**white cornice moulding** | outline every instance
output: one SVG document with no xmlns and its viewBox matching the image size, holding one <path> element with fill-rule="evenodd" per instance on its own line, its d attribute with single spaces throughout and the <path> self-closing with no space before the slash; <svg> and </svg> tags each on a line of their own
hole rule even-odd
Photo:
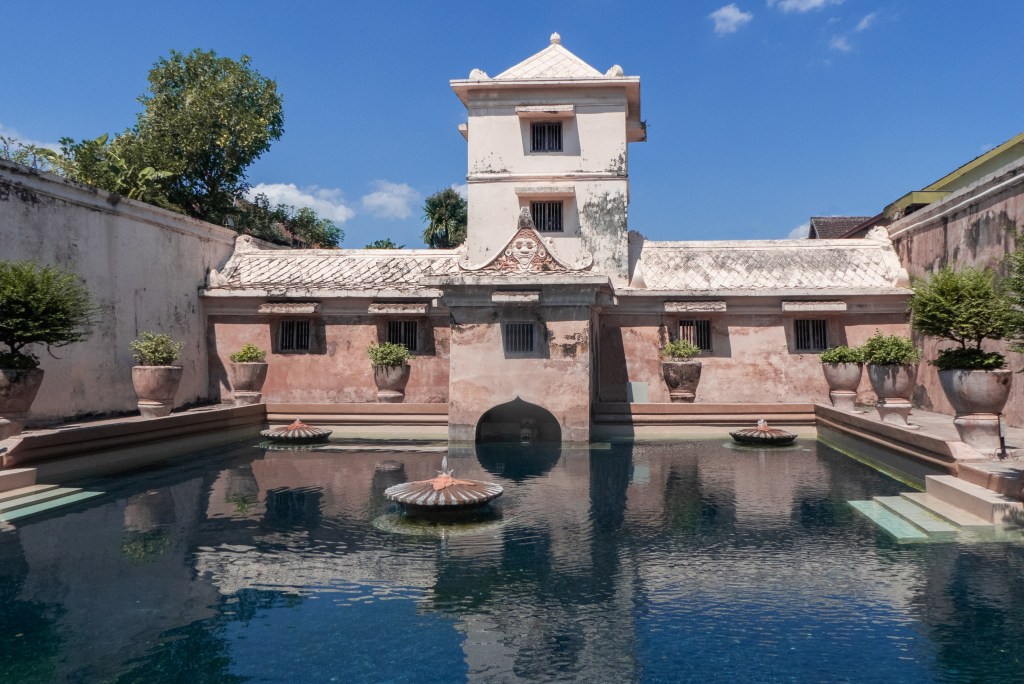
<svg viewBox="0 0 1024 684">
<path fill-rule="evenodd" d="M 539 303 L 540 299 L 540 291 L 494 291 L 491 296 L 491 301 L 494 303 L 514 304 L 533 303 Z"/>
<path fill-rule="evenodd" d="M 847 302 L 839 300 L 832 300 L 828 301 L 782 301 L 782 311 L 787 312 L 834 312 L 847 310 Z"/>
<path fill-rule="evenodd" d="M 669 301 L 664 303 L 664 310 L 669 313 L 692 312 L 723 312 L 727 310 L 727 306 L 725 301 L 697 301 L 675 302 Z"/>
<path fill-rule="evenodd" d="M 396 303 L 376 302 L 369 305 L 368 310 L 368 314 L 387 315 L 427 315 L 430 305 L 426 303 Z"/>
<path fill-rule="evenodd" d="M 521 118 L 528 119 L 545 119 L 572 118 L 575 114 L 575 106 L 572 104 L 554 104 L 552 105 L 519 105 L 515 107 L 516 114 Z"/>
<path fill-rule="evenodd" d="M 310 315 L 319 314 L 321 305 L 317 302 L 305 302 L 303 303 L 271 303 L 261 304 L 258 309 L 258 313 L 264 314 L 303 315 Z"/>
</svg>

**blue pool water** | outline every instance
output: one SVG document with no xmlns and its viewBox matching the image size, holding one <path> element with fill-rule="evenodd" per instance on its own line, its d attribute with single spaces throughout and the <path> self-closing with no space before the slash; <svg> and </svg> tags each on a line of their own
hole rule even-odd
<svg viewBox="0 0 1024 684">
<path fill-rule="evenodd" d="M 565 681 L 616 682 L 1022 681 L 1024 547 L 1008 543 L 896 545 L 845 503 L 908 488 L 810 439 L 782 451 L 741 450 L 714 439 L 668 444 L 622 444 L 583 450 L 497 448 L 452 452 L 448 458 L 458 477 L 497 480 L 506 490 L 491 512 L 461 526 L 431 526 L 404 519 L 382 494 L 393 483 L 433 476 L 442 453 L 412 448 L 383 451 L 334 446 L 314 451 L 279 451 L 244 445 L 150 471 L 87 484 L 109 494 L 69 513 L 31 520 L 0 534 L 0 682 L 448 682 Z M 397 472 L 380 466 L 385 460 L 402 463 Z"/>
</svg>

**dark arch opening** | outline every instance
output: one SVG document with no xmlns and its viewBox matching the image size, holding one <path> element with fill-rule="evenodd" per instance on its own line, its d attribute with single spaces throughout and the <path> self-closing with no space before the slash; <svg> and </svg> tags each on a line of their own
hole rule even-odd
<svg viewBox="0 0 1024 684">
<path fill-rule="evenodd" d="M 561 428 L 556 418 L 548 411 L 537 405 L 524 401 L 517 397 L 515 400 L 493 407 L 482 415 L 477 424 L 476 431 L 476 443 L 561 443 Z"/>
</svg>

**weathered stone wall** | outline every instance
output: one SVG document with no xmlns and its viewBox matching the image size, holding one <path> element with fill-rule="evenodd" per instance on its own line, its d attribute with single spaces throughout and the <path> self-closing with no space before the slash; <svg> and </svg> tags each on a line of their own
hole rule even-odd
<svg viewBox="0 0 1024 684">
<path fill-rule="evenodd" d="M 980 182 L 902 219 L 888 227 L 894 246 L 904 266 L 911 275 L 920 277 L 946 266 L 958 267 L 969 266 L 1000 268 L 1006 254 L 1024 248 L 1019 232 L 1024 228 L 1024 162 L 1016 162 L 987 177 Z M 953 344 L 916 336 L 916 341 L 926 352 L 920 369 L 914 399 L 917 406 L 952 415 L 953 411 L 940 388 L 937 371 L 926 362 L 936 357 L 937 349 L 949 347 Z M 1024 381 L 1020 375 L 1014 375 L 1014 384 L 1005 412 L 1008 424 L 1015 426 L 1024 426 Z M 1006 352 L 1010 368 L 1016 370 L 1024 369 L 1024 356 L 1007 352 L 1006 342 L 986 342 L 986 350 Z"/>
<path fill-rule="evenodd" d="M 55 176 L 35 173 L 21 166 L 0 161 L 0 260 L 33 260 L 45 265 L 58 265 L 77 272 L 103 310 L 91 337 L 85 342 L 55 350 L 56 359 L 37 348 L 46 376 L 33 407 L 30 424 L 44 424 L 83 415 L 133 411 L 137 406 L 129 375 L 133 360 L 128 345 L 142 330 L 165 332 L 184 343 L 181 362 L 185 370 L 176 401 L 179 405 L 209 398 L 205 326 L 198 293 L 209 269 L 218 267 L 229 257 L 236 234 L 232 231 L 108 193 L 71 184 Z"/>
<path fill-rule="evenodd" d="M 326 311 L 323 317 L 314 320 L 314 335 L 317 348 L 311 353 L 274 353 L 272 339 L 276 320 L 267 316 L 221 315 L 214 312 L 223 302 L 209 302 L 210 393 L 227 401 L 232 397 L 227 376 L 228 357 L 248 341 L 267 351 L 268 375 L 263 389 L 264 401 L 271 403 L 356 403 L 377 401 L 371 364 L 365 350 L 373 343 L 386 340 L 382 319 L 367 315 L 337 314 Z M 448 401 L 449 334 L 448 317 L 446 313 L 420 321 L 422 349 L 411 362 L 411 372 L 405 400 L 412 403 L 443 403 Z"/>
<path fill-rule="evenodd" d="M 818 354 L 795 352 L 792 318 L 770 313 L 716 314 L 712 319 L 712 351 L 701 355 L 702 373 L 695 400 L 699 403 L 768 402 L 830 402 Z M 648 401 L 655 403 L 670 402 L 661 371 L 659 350 L 670 327 L 678 325 L 679 315 L 608 313 L 599 318 L 598 398 L 602 402 L 626 402 L 626 382 L 648 383 Z M 825 318 L 828 322 L 829 345 L 861 345 L 877 328 L 888 334 L 908 334 L 904 314 L 859 312 L 855 314 L 834 315 L 814 314 L 806 318 Z M 865 374 L 859 390 L 859 400 L 866 402 L 875 400 Z"/>
</svg>

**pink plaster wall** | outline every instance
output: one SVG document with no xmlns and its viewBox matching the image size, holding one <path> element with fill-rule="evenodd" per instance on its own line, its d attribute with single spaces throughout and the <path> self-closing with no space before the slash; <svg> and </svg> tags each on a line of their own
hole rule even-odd
<svg viewBox="0 0 1024 684">
<path fill-rule="evenodd" d="M 911 275 L 922 277 L 947 265 L 955 267 L 970 266 L 999 268 L 1007 253 L 1024 248 L 1024 243 L 1016 235 L 1024 226 L 1024 164 L 1015 169 L 902 219 L 888 227 L 896 250 L 904 266 Z M 914 396 L 915 403 L 925 409 L 953 415 L 953 411 L 940 388 L 937 372 L 927 361 L 936 358 L 937 350 L 953 344 L 915 335 L 915 340 L 925 351 Z M 1004 412 L 1009 426 L 1024 426 L 1024 377 L 1015 373 L 1010 397 Z M 986 350 L 1006 353 L 1009 368 L 1016 371 L 1024 369 L 1024 355 L 1008 352 L 1006 342 L 985 342 Z M 1000 189 L 989 190 L 1008 180 L 1008 184 Z"/>
<path fill-rule="evenodd" d="M 449 409 L 449 436 L 452 441 L 474 441 L 477 422 L 491 408 L 518 398 L 541 407 L 553 414 L 562 427 L 562 441 L 585 441 L 589 439 L 591 392 L 591 342 L 589 318 L 579 319 L 575 310 L 555 307 L 543 310 L 543 319 L 534 314 L 498 309 L 454 309 L 451 339 L 451 371 Z M 502 322 L 536 320 L 546 328 L 548 335 L 543 358 L 506 357 L 502 337 Z"/>
<path fill-rule="evenodd" d="M 792 318 L 767 314 L 763 315 L 723 315 L 712 319 L 712 352 L 701 355 L 702 373 L 695 400 L 701 403 L 764 402 L 829 402 L 828 391 L 817 354 L 793 352 Z M 661 371 L 659 351 L 664 339 L 665 325 L 676 325 L 678 317 L 655 314 L 639 315 L 608 314 L 600 318 L 598 393 L 600 401 L 617 402 L 626 400 L 625 382 L 648 382 L 649 402 L 658 403 L 670 402 Z M 908 334 L 903 314 L 860 313 L 856 315 L 830 316 L 814 315 L 828 320 L 829 345 L 847 344 L 860 346 L 877 328 L 888 334 Z M 865 376 L 859 391 L 860 401 L 871 402 L 874 397 Z"/>
<path fill-rule="evenodd" d="M 209 327 L 211 394 L 225 400 L 232 399 L 226 370 L 230 355 L 248 341 L 267 350 L 268 373 L 263 392 L 265 403 L 355 403 L 376 401 L 376 391 L 370 363 L 364 349 L 378 340 L 378 321 L 368 316 L 326 316 L 322 318 L 322 353 L 272 354 L 272 321 L 271 317 L 210 316 Z M 432 353 L 421 353 L 411 361 L 412 370 L 406 392 L 406 401 L 412 403 L 445 403 L 448 399 L 449 329 L 446 316 L 431 318 L 434 342 Z"/>
</svg>

